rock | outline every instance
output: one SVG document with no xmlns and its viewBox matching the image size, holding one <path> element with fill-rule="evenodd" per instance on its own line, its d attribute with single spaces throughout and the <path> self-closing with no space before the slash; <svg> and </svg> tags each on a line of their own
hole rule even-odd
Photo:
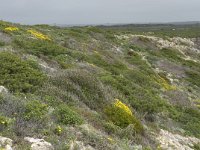
<svg viewBox="0 0 200 150">
<path fill-rule="evenodd" d="M 0 93 L 8 93 L 8 91 L 4 86 L 0 86 Z"/>
<path fill-rule="evenodd" d="M 85 146 L 83 142 L 79 141 L 73 141 L 70 145 L 70 146 L 69 150 L 96 150 L 94 148 L 89 145 Z"/>
<path fill-rule="evenodd" d="M 54 150 L 54 149 L 51 143 L 47 142 L 43 139 L 37 139 L 29 137 L 25 137 L 24 140 L 29 142 L 32 143 L 31 146 L 31 150 Z"/>
<path fill-rule="evenodd" d="M 5 150 L 13 150 L 12 147 L 12 142 L 14 142 L 10 139 L 5 137 L 1 137 L 0 135 L 0 148 L 3 148 Z"/>
<path fill-rule="evenodd" d="M 174 134 L 165 130 L 162 130 L 161 128 L 159 136 L 157 137 L 157 141 L 158 140 L 160 144 L 160 148 L 164 150 L 193 150 L 191 147 L 193 147 L 195 143 L 196 144 L 200 143 L 200 139 L 198 139 L 194 137 L 185 137 L 178 134 Z"/>
</svg>

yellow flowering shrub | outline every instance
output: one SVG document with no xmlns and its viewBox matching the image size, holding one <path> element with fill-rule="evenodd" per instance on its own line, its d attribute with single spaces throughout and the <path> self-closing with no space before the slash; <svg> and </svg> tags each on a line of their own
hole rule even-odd
<svg viewBox="0 0 200 150">
<path fill-rule="evenodd" d="M 196 100 L 194 102 L 198 109 L 199 108 L 200 110 L 200 99 Z"/>
<path fill-rule="evenodd" d="M 177 87 L 169 84 L 164 78 L 160 77 L 158 80 L 159 84 L 166 90 L 176 90 L 177 88 Z"/>
<path fill-rule="evenodd" d="M 135 116 L 132 112 L 130 108 L 125 104 L 119 100 L 117 99 L 115 99 L 115 102 L 109 106 L 105 108 L 105 113 L 109 121 L 110 121 L 114 122 L 112 123 L 122 128 L 124 128 L 130 125 L 131 124 L 135 125 L 134 126 L 135 131 L 140 133 L 143 132 L 143 127 L 141 123 Z"/>
<path fill-rule="evenodd" d="M 130 115 L 132 116 L 133 115 L 129 107 L 127 106 L 118 99 L 115 99 L 115 104 L 114 102 L 115 107 L 120 107 L 118 108 L 122 109 Z"/>
<path fill-rule="evenodd" d="M 7 27 L 3 30 L 8 31 L 12 31 L 10 32 L 14 31 L 18 31 L 20 29 L 16 27 Z"/>
<path fill-rule="evenodd" d="M 45 40 L 51 40 L 48 36 L 41 33 L 32 29 L 26 31 L 29 33 L 30 33 L 38 39 Z"/>
</svg>

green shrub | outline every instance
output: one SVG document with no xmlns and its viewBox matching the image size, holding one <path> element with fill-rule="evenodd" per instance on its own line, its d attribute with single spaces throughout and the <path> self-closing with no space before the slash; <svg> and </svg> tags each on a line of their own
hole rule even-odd
<svg viewBox="0 0 200 150">
<path fill-rule="evenodd" d="M 188 77 L 187 79 L 192 85 L 196 85 L 196 86 L 200 87 L 200 74 L 196 72 L 192 71 L 187 71 L 186 73 Z"/>
<path fill-rule="evenodd" d="M 1 41 L 0 42 L 0 46 L 5 46 L 5 42 Z"/>
<path fill-rule="evenodd" d="M 0 128 L 2 126 L 7 127 L 10 123 L 11 120 L 8 118 L 4 116 L 0 115 Z"/>
<path fill-rule="evenodd" d="M 90 108 L 95 110 L 100 109 L 106 105 L 109 98 L 109 94 L 105 89 L 107 88 L 102 85 L 102 84 L 97 78 L 93 76 L 89 73 L 84 70 L 74 69 L 75 70 L 69 70 L 62 74 L 55 77 L 56 78 L 51 78 L 50 82 L 57 88 L 59 88 L 57 92 L 60 92 L 60 95 L 58 95 L 59 97 L 63 94 L 64 98 L 61 99 L 65 101 L 66 102 L 71 103 L 73 98 L 69 98 L 72 96 L 70 95 L 75 95 L 76 97 Z M 61 94 L 62 91 L 65 92 Z"/>
<path fill-rule="evenodd" d="M 193 147 L 194 149 L 195 150 L 200 150 L 200 143 L 196 144 L 195 143 Z"/>
<path fill-rule="evenodd" d="M 185 130 L 188 135 L 193 135 L 199 138 L 200 136 L 200 125 L 199 127 L 200 121 L 200 113 L 198 109 L 189 108 L 185 108 L 176 106 L 177 107 L 173 107 L 169 108 L 170 113 L 170 117 L 176 121 L 180 123 L 181 127 Z"/>
<path fill-rule="evenodd" d="M 25 120 L 40 120 L 44 118 L 48 111 L 48 105 L 45 104 L 40 102 L 41 101 L 35 100 L 31 101 L 30 101 L 26 104 L 25 108 L 24 117 Z"/>
<path fill-rule="evenodd" d="M 0 55 L 0 73 L 1 71 L 0 78 L 0 85 L 2 85 L 9 89 L 12 92 L 22 92 L 26 93 L 29 92 L 33 92 L 40 86 L 41 86 L 45 78 L 45 76 L 40 72 L 38 68 L 35 67 L 38 66 L 34 63 L 26 60 L 23 60 L 16 55 L 11 53 L 5 52 L 1 52 Z"/>
<path fill-rule="evenodd" d="M 30 40 L 19 39 L 15 39 L 14 42 L 17 47 L 17 48 L 21 48 L 25 50 L 27 52 L 31 54 L 33 54 L 37 56 L 43 55 L 53 57 L 63 54 L 66 54 L 66 50 L 65 48 L 58 45 L 50 41 L 39 40 L 35 40 L 31 39 L 33 40 L 28 39 Z"/>
<path fill-rule="evenodd" d="M 115 106 L 116 105 L 111 105 L 106 108 L 105 109 L 105 113 L 108 119 L 114 123 L 116 125 L 122 128 L 124 128 L 130 125 L 131 124 L 135 125 L 134 126 L 135 131 L 139 133 L 143 132 L 143 127 L 139 120 L 133 115 L 130 114 L 125 111 L 125 110 Z"/>
<path fill-rule="evenodd" d="M 78 125 L 83 123 L 83 121 L 81 117 L 80 117 L 78 113 L 75 112 L 66 105 L 61 105 L 57 107 L 55 111 L 55 116 L 58 122 L 66 125 Z"/>
<path fill-rule="evenodd" d="M 116 134 L 117 132 L 121 130 L 120 127 L 117 126 L 112 123 L 114 122 L 107 122 L 103 124 L 105 131 L 109 134 Z"/>
</svg>

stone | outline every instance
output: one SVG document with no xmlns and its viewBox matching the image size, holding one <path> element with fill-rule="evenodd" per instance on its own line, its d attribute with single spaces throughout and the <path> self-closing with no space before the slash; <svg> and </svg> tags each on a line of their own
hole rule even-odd
<svg viewBox="0 0 200 150">
<path fill-rule="evenodd" d="M 14 142 L 10 139 L 5 137 L 1 137 L 0 135 L 0 148 L 3 148 L 5 150 L 13 150 L 12 148 L 12 144 Z"/>
<path fill-rule="evenodd" d="M 94 148 L 89 145 L 87 145 L 85 146 L 83 142 L 79 141 L 73 141 L 70 145 L 70 146 L 69 150 L 96 150 Z"/>
<path fill-rule="evenodd" d="M 8 91 L 4 86 L 0 86 L 0 93 L 8 93 Z"/>
<path fill-rule="evenodd" d="M 157 140 L 158 140 L 160 144 L 160 148 L 162 148 L 164 150 L 193 150 L 191 147 L 193 147 L 195 143 L 196 144 L 200 143 L 200 139 L 194 138 L 196 137 L 191 137 L 187 136 L 187 137 L 179 135 L 180 134 L 174 134 L 168 131 L 161 129 L 158 138 L 157 136 Z"/>
<path fill-rule="evenodd" d="M 43 139 L 37 139 L 29 137 L 25 137 L 24 140 L 30 143 L 31 143 L 31 150 L 54 150 L 54 148 L 51 143 L 47 142 Z"/>
</svg>

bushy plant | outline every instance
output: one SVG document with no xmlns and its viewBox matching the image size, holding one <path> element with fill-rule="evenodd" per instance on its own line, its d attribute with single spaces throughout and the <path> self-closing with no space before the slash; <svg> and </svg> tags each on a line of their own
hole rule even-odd
<svg viewBox="0 0 200 150">
<path fill-rule="evenodd" d="M 62 104 L 64 105 L 60 105 L 56 108 L 55 113 L 56 120 L 60 123 L 67 125 L 78 125 L 83 123 L 83 121 L 81 117 L 80 117 L 78 113 L 75 112 L 66 105 Z"/>
<path fill-rule="evenodd" d="M 2 85 L 9 89 L 12 92 L 25 92 L 25 93 L 29 92 L 33 92 L 40 86 L 41 86 L 45 78 L 45 76 L 40 72 L 38 68 L 35 68 L 37 65 L 34 63 L 27 60 L 23 60 L 16 55 L 12 53 L 6 52 L 1 52 L 0 55 L 0 73 L 1 71 L 0 78 L 0 85 Z"/>
<path fill-rule="evenodd" d="M 170 113 L 169 116 L 176 121 L 180 123 L 181 127 L 185 130 L 187 134 L 192 135 L 193 135 L 199 138 L 200 136 L 200 125 L 199 127 L 200 121 L 200 113 L 198 109 L 188 108 L 186 106 L 186 108 L 178 106 L 174 106 L 176 107 L 170 107 L 169 110 Z"/>
<path fill-rule="evenodd" d="M 21 39 L 15 39 L 14 42 L 17 48 L 21 48 L 25 50 L 27 52 L 31 54 L 33 54 L 37 56 L 43 55 L 51 57 L 54 57 L 62 54 L 66 54 L 67 50 L 67 49 L 54 43 L 50 41 L 41 40 L 27 39 L 29 40 Z"/>
<path fill-rule="evenodd" d="M 11 120 L 8 118 L 2 115 L 0 115 L 0 128 L 1 126 L 6 127 L 10 124 Z"/>
<path fill-rule="evenodd" d="M 122 129 L 114 124 L 112 123 L 114 122 L 106 122 L 103 124 L 104 126 L 105 131 L 109 134 L 115 134 Z"/>
<path fill-rule="evenodd" d="M 32 100 L 34 101 L 29 101 L 25 106 L 24 119 L 27 120 L 40 120 L 44 118 L 48 111 L 48 105 L 45 104 L 37 100 Z"/>
<path fill-rule="evenodd" d="M 143 132 L 143 127 L 141 123 L 140 122 L 131 111 L 130 108 L 120 101 L 118 100 L 113 104 L 111 105 L 106 108 L 105 109 L 105 113 L 108 119 L 114 123 L 116 125 L 122 128 L 124 128 L 131 124 L 135 125 L 134 126 L 135 131 L 139 133 Z"/>
<path fill-rule="evenodd" d="M 0 46 L 5 46 L 5 42 L 1 41 L 0 42 Z"/>
</svg>

